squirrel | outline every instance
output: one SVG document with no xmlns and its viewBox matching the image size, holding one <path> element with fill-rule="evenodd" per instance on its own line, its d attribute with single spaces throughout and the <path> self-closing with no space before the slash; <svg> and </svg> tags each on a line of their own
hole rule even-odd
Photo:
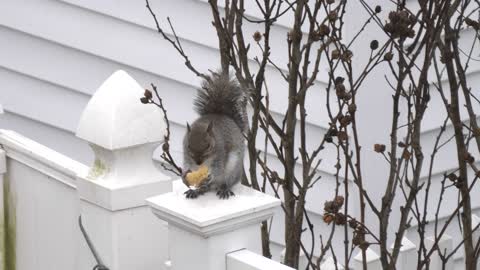
<svg viewBox="0 0 480 270">
<path fill-rule="evenodd" d="M 186 198 L 193 199 L 205 193 L 213 188 L 217 191 L 217 196 L 221 199 L 227 199 L 234 194 L 231 189 L 244 176 L 244 161 L 245 140 L 244 133 L 248 128 L 248 120 L 246 108 L 247 102 L 247 94 L 235 79 L 230 78 L 229 74 L 212 72 L 212 76 L 202 82 L 202 88 L 197 91 L 197 95 L 194 101 L 194 109 L 200 116 L 191 125 L 187 124 L 187 130 L 183 141 L 184 169 L 182 175 L 183 182 L 187 185 L 186 174 L 197 170 L 202 166 L 208 166 L 208 177 L 196 190 L 191 188 L 185 192 Z"/>
</svg>

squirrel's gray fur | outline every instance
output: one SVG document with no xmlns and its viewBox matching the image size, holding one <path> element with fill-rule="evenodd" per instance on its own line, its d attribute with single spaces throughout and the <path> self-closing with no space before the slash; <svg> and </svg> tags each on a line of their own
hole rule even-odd
<svg viewBox="0 0 480 270">
<path fill-rule="evenodd" d="M 247 101 L 247 94 L 234 79 L 223 73 L 213 73 L 211 77 L 202 84 L 202 89 L 198 90 L 197 96 L 194 102 L 194 108 L 200 116 L 191 126 L 187 124 L 187 132 L 183 140 L 184 160 L 184 179 L 187 172 L 197 170 L 200 166 L 205 165 L 209 168 L 209 178 L 204 185 L 195 190 L 186 191 L 187 198 L 194 198 L 215 187 L 218 197 L 225 199 L 234 194 L 231 189 L 243 176 L 244 140 L 244 133 L 248 128 L 248 121 L 246 109 Z"/>
</svg>

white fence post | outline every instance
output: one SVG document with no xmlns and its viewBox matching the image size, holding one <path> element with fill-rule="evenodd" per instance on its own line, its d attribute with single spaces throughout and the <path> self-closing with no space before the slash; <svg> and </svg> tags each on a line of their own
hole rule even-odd
<svg viewBox="0 0 480 270">
<path fill-rule="evenodd" d="M 452 257 L 446 264 L 444 269 L 443 267 L 443 263 L 440 257 L 438 251 L 445 255 L 447 255 L 452 251 L 453 247 L 452 237 L 444 233 L 438 241 L 437 246 L 437 250 L 432 254 L 430 258 L 429 269 L 435 269 L 454 270 L 454 262 Z M 425 238 L 425 246 L 427 250 L 431 250 L 435 243 L 435 236 Z"/>
<path fill-rule="evenodd" d="M 401 245 L 396 265 L 398 270 L 406 270 L 415 269 L 417 265 L 417 259 L 416 248 L 415 244 L 408 239 L 404 236 L 401 241 Z M 394 244 L 392 244 L 390 248 L 392 250 L 394 246 Z"/>
<path fill-rule="evenodd" d="M 159 270 L 168 256 L 167 249 L 167 228 L 165 223 L 161 224 L 151 213 L 145 202 L 146 197 L 171 191 L 171 180 L 154 163 L 151 156 L 156 147 L 162 143 L 166 131 L 162 111 L 155 106 L 142 104 L 139 100 L 143 95 L 144 89 L 124 71 L 117 71 L 106 80 L 93 96 L 84 111 L 77 130 L 77 136 L 89 143 L 95 154 L 95 160 L 87 177 L 78 177 L 78 192 L 80 199 L 80 211 L 84 226 L 105 265 L 111 270 L 152 269 Z M 78 270 L 91 269 L 96 263 L 79 230 L 79 255 L 77 265 Z"/>
<path fill-rule="evenodd" d="M 371 249 L 367 247 L 366 254 L 367 270 L 382 270 L 382 266 L 380 260 L 380 256 Z M 358 270 L 363 269 L 363 264 L 362 253 L 360 250 L 359 253 L 354 257 L 353 268 L 353 269 Z"/>
<path fill-rule="evenodd" d="M 480 228 L 477 228 L 473 233 L 472 237 L 474 245 L 475 247 L 477 244 L 477 240 L 480 239 Z M 480 223 L 480 217 L 474 214 L 472 214 L 472 229 L 475 229 Z M 480 260 L 477 260 L 477 269 L 480 269 Z"/>
<path fill-rule="evenodd" d="M 300 250 L 299 258 L 298 269 L 306 269 L 309 264 L 309 261 L 307 257 L 303 251 L 304 250 Z M 283 249 L 280 255 L 280 260 L 283 264 L 285 256 L 286 252 L 286 249 Z"/>
<path fill-rule="evenodd" d="M 227 264 L 227 270 L 294 270 L 296 269 L 287 266 L 275 261 L 271 260 L 256 253 L 244 249 L 244 250 L 237 251 L 227 254 Z M 297 267 L 300 269 L 307 269 L 305 268 Z"/>
<path fill-rule="evenodd" d="M 169 223 L 169 250 L 172 270 L 189 270 L 193 269 L 206 270 L 225 270 L 227 254 L 244 248 L 257 253 L 261 253 L 260 223 L 272 216 L 275 210 L 280 204 L 279 200 L 271 196 L 253 190 L 241 185 L 235 186 L 233 190 L 236 195 L 227 200 L 220 200 L 213 191 L 193 200 L 185 198 L 186 187 L 181 183 L 176 182 L 174 186 L 174 192 L 157 196 L 147 200 L 155 214 L 161 219 Z"/>
<path fill-rule="evenodd" d="M 1 240 L 0 247 L 0 270 L 6 270 L 4 268 L 5 264 L 4 260 L 6 255 L 6 249 L 9 248 L 5 245 L 5 241 L 6 232 L 8 229 L 8 224 L 5 223 L 5 219 L 4 214 L 6 210 L 5 207 L 9 207 L 6 205 L 4 205 L 4 194 L 5 179 L 4 179 L 6 171 L 6 154 L 4 150 L 0 149 L 0 242 Z M 0 104 L 0 114 L 2 113 L 2 109 Z"/>
<path fill-rule="evenodd" d="M 320 266 L 320 270 L 344 270 L 343 264 L 342 266 L 337 260 L 337 262 L 336 264 L 333 258 L 334 257 L 329 256 Z"/>
</svg>

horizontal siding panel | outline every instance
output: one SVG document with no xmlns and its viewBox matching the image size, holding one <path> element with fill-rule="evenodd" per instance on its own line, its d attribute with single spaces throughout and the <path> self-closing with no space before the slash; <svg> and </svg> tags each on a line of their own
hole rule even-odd
<svg viewBox="0 0 480 270">
<path fill-rule="evenodd" d="M 458 167 L 458 162 L 456 156 L 457 151 L 456 148 L 455 139 L 453 139 L 443 146 L 437 153 L 433 165 L 432 172 L 435 176 L 435 174 L 443 174 L 444 172 L 453 170 Z M 428 176 L 428 169 L 430 165 L 430 156 L 433 150 L 436 138 L 439 133 L 439 129 L 426 132 L 427 133 L 422 133 L 420 138 L 422 146 L 422 150 L 425 156 L 424 167 L 422 171 L 421 176 L 423 178 Z M 454 134 L 453 125 L 448 125 L 439 143 L 442 144 L 452 137 Z M 478 160 L 480 156 L 475 140 L 471 140 L 469 147 L 469 152 Z M 480 124 L 480 116 L 477 120 Z M 466 132 L 466 128 L 464 131 Z"/>
<path fill-rule="evenodd" d="M 142 70 L 157 74 L 195 86 L 199 86 L 199 80 L 189 71 L 185 68 L 180 58 L 174 49 L 158 35 L 153 35 L 151 30 L 95 13 L 57 2 L 49 2 L 41 3 L 32 0 L 27 10 L 21 2 L 9 2 L 1 15 L 0 23 L 11 28 L 24 32 L 73 48 Z M 205 70 L 212 69 L 212 63 L 219 63 L 219 55 L 217 50 L 189 42 L 184 42 L 183 47 L 199 70 Z M 271 97 L 271 110 L 278 112 L 282 112 L 286 106 L 287 87 L 280 75 L 270 67 L 267 71 L 269 89 L 276 92 Z M 311 114 L 320 117 L 310 120 L 323 126 L 327 124 L 326 110 L 314 110 Z M 17 19 L 18 15 L 35 17 L 38 23 L 30 24 Z M 324 85 L 317 84 L 312 89 L 312 93 L 325 96 Z M 315 104 L 325 104 L 321 99 Z M 62 25 L 58 24 L 58 20 L 64 22 Z M 105 33 L 108 33 L 108 38 L 105 38 Z M 29 10 L 36 11 L 29 14 Z"/>
<path fill-rule="evenodd" d="M 41 122 L 37 120 L 29 118 L 7 111 L 2 115 L 0 115 L 0 129 L 6 129 L 13 130 L 37 142 L 84 164 L 92 164 L 93 158 L 93 153 L 86 142 L 77 138 L 73 133 L 52 126 Z"/>
<path fill-rule="evenodd" d="M 210 5 L 205 2 L 194 0 L 159 0 L 155 1 L 151 1 L 152 10 L 155 12 L 161 26 L 166 33 L 173 37 L 173 33 L 170 28 L 166 17 L 170 18 L 176 33 L 181 39 L 186 41 L 200 44 L 211 48 L 218 49 L 218 38 L 215 30 L 211 23 L 212 19 Z M 156 28 L 152 17 L 143 2 L 133 1 L 117 1 L 113 0 L 92 2 L 87 0 L 58 0 L 121 20 L 156 31 Z M 286 40 L 288 29 L 275 23 L 271 30 L 271 60 L 286 71 L 288 60 L 288 48 Z M 258 46 L 257 47 L 252 37 L 255 31 L 264 29 L 257 24 L 245 21 L 243 22 L 245 41 L 251 44 L 249 53 L 249 57 L 252 61 L 256 57 L 262 57 L 262 52 Z M 323 81 L 327 80 L 326 73 L 319 76 L 324 76 Z M 195 18 L 195 22 L 192 22 L 192 18 Z"/>
<path fill-rule="evenodd" d="M 164 98 L 166 108 L 169 113 L 170 120 L 178 124 L 184 125 L 187 121 L 192 122 L 196 117 L 191 105 L 195 91 L 193 86 L 188 85 L 127 66 L 72 49 L 6 28 L 0 27 L 0 35 L 11 40 L 16 40 L 15 44 L 5 42 L 4 50 L 0 51 L 0 55 L 4 60 L 0 65 L 6 67 L 2 69 L 9 74 L 16 73 L 23 74 L 18 76 L 26 76 L 31 83 L 32 78 L 38 79 L 43 88 L 52 88 L 49 92 L 57 94 L 52 94 L 49 101 L 59 106 L 63 106 L 61 87 L 67 96 L 75 96 L 82 105 L 77 104 L 72 100 L 73 107 L 69 107 L 68 119 L 59 119 L 55 113 L 50 113 L 50 119 L 46 120 L 49 124 L 73 131 L 75 131 L 79 117 L 89 97 L 102 82 L 116 69 L 123 69 L 130 73 L 141 85 L 148 86 L 150 82 L 154 82 L 159 87 L 160 95 Z M 324 137 L 325 128 L 309 123 L 307 127 L 307 136 L 311 141 L 310 147 L 316 147 Z M 327 164 L 332 160 L 326 159 L 321 167 L 329 172 L 333 168 L 333 164 Z M 7 102 L 18 102 L 18 109 L 29 110 L 23 107 L 24 101 L 14 99 Z M 50 64 L 48 69 L 39 68 L 46 63 Z M 280 123 L 281 115 L 273 113 Z M 8 92 L 3 92 L 4 98 L 12 94 Z M 263 140 L 259 137 L 259 146 L 263 145 Z M 30 88 L 29 93 L 34 94 L 34 90 Z M 79 95 L 74 93 L 74 91 L 85 94 Z M 322 155 L 329 151 L 328 146 Z M 31 116 L 24 112 L 24 116 Z M 35 46 L 35 50 L 30 49 Z M 317 93 L 312 92 L 312 96 Z"/>
<path fill-rule="evenodd" d="M 3 81 L 2 86 L 9 91 L 0 91 L 0 99 L 5 110 L 12 111 L 30 118 L 39 119 L 45 119 L 51 125 L 60 128 L 64 130 L 75 131 L 81 114 L 90 97 L 77 92 L 65 90 L 64 88 L 17 73 L 6 69 L 0 68 L 0 81 Z"/>
</svg>

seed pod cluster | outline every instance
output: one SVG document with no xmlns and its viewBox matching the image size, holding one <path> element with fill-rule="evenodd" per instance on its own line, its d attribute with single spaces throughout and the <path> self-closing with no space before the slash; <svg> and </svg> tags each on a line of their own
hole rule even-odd
<svg viewBox="0 0 480 270">
<path fill-rule="evenodd" d="M 144 96 L 140 98 L 141 103 L 146 104 L 150 103 L 153 97 L 153 96 L 151 91 L 147 89 L 145 89 Z"/>
<path fill-rule="evenodd" d="M 329 224 L 333 222 L 337 225 L 345 225 L 347 222 L 347 217 L 342 213 L 338 211 L 342 208 L 342 207 L 344 203 L 344 197 L 342 196 L 336 196 L 333 200 L 329 201 L 326 201 L 324 205 L 324 212 L 323 219 L 325 223 Z"/>
<path fill-rule="evenodd" d="M 384 25 L 384 30 L 392 36 L 392 38 L 413 38 L 415 34 L 413 27 L 416 21 L 415 16 L 411 15 L 405 10 L 399 11 L 393 11 L 389 13 L 389 21 Z"/>
<path fill-rule="evenodd" d="M 413 38 L 415 35 L 415 30 L 413 30 L 413 25 L 415 24 L 416 20 L 415 16 L 411 15 L 405 10 L 401 10 L 399 11 L 393 11 L 388 14 L 389 21 L 385 24 L 384 28 L 385 32 L 389 33 L 393 38 Z"/>
</svg>

